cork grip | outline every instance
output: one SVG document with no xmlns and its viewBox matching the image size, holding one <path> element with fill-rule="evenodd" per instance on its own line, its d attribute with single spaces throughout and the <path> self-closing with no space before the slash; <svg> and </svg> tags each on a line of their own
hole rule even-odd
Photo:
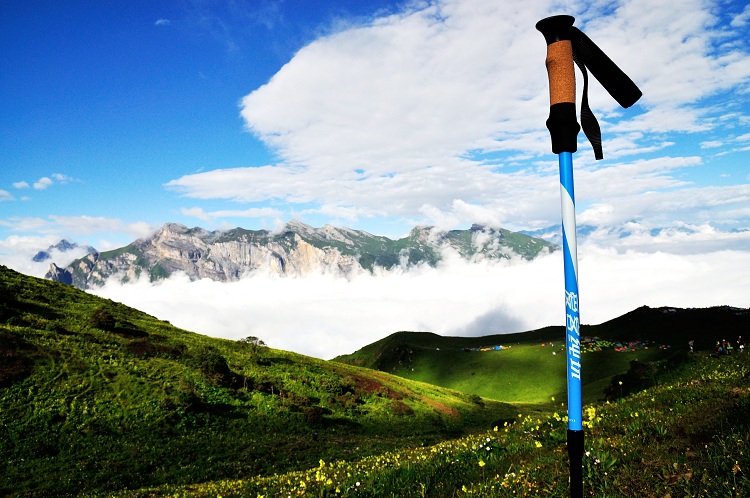
<svg viewBox="0 0 750 498">
<path fill-rule="evenodd" d="M 545 62 L 547 68 L 549 80 L 550 101 L 550 105 L 562 103 L 575 103 L 576 93 L 574 63 L 572 49 L 572 44 L 570 40 L 559 40 L 547 46 L 547 56 Z"/>
<path fill-rule="evenodd" d="M 570 33 L 574 20 L 573 16 L 559 15 L 543 19 L 536 24 L 536 28 L 543 34 L 548 47 L 546 61 L 547 70 L 549 79 L 550 99 L 550 114 L 546 124 L 550 132 L 552 144 L 552 151 L 557 154 L 564 152 L 577 152 L 577 135 L 581 126 L 577 123 L 575 98 L 576 94 L 573 49 Z"/>
</svg>

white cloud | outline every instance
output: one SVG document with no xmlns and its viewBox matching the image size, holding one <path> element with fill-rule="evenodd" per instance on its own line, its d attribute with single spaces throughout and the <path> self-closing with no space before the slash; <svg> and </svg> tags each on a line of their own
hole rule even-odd
<svg viewBox="0 0 750 498">
<path fill-rule="evenodd" d="M 503 226 L 513 229 L 538 228 L 559 223 L 559 181 L 557 171 L 546 165 L 512 174 L 496 172 L 487 167 L 478 167 L 466 161 L 457 160 L 449 167 L 434 167 L 393 176 L 364 177 L 348 184 L 342 179 L 316 180 L 310 170 L 275 167 L 222 170 L 187 176 L 169 183 L 171 187 L 185 189 L 191 197 L 223 196 L 233 200 L 251 202 L 281 198 L 286 194 L 283 185 L 300 184 L 294 195 L 297 202 L 318 205 L 317 209 L 305 209 L 305 213 L 320 213 L 351 221 L 372 216 L 419 217 L 414 223 L 430 224 L 445 229 L 465 227 L 475 222 Z M 702 161 L 699 157 L 664 157 L 623 163 L 580 161 L 576 171 L 576 198 L 579 205 L 579 223 L 617 225 L 636 218 L 654 227 L 666 226 L 679 219 L 700 223 L 711 221 L 725 223 L 731 220 L 741 223 L 729 210 L 750 202 L 749 185 L 698 187 L 674 176 L 675 171 L 700 165 Z M 267 192 L 246 190 L 243 185 L 265 183 L 270 187 Z M 608 205 L 606 212 L 591 207 Z M 189 214 L 205 216 L 194 208 Z M 307 180 L 290 180 L 299 175 Z"/>
<path fill-rule="evenodd" d="M 423 268 L 381 275 L 364 274 L 347 279 L 326 275 L 315 275 L 304 278 L 285 278 L 255 275 L 234 283 L 221 283 L 208 280 L 190 282 L 183 275 L 155 284 L 145 282 L 124 285 L 112 283 L 94 293 L 133 306 L 186 329 L 213 336 L 234 339 L 256 335 L 273 347 L 325 358 L 350 352 L 399 330 L 429 331 L 445 335 L 482 335 L 522 331 L 562 323 L 562 260 L 559 252 L 530 262 L 486 262 L 472 264 L 451 258 L 437 269 Z M 750 252 L 722 251 L 698 255 L 681 255 L 605 249 L 593 244 L 584 244 L 579 248 L 580 262 L 581 314 L 583 323 L 596 324 L 616 317 L 642 305 L 692 307 L 719 305 L 750 306 L 750 281 L 736 269 L 750 267 Z"/>
<path fill-rule="evenodd" d="M 181 208 L 181 214 L 194 217 L 209 223 L 215 223 L 218 219 L 227 218 L 270 218 L 273 220 L 280 220 L 283 214 L 280 210 L 272 208 L 251 208 L 240 210 L 222 210 L 207 212 L 199 207 Z"/>
<path fill-rule="evenodd" d="M 49 247 L 58 243 L 63 237 L 56 235 L 32 236 L 20 236 L 14 235 L 0 241 L 0 264 L 25 274 L 41 278 L 45 275 L 52 261 L 60 266 L 66 266 L 76 259 L 85 255 L 85 248 L 81 247 L 62 253 L 56 250 L 50 251 L 51 259 L 40 262 L 33 261 L 33 257 L 40 251 L 46 251 Z"/>
<path fill-rule="evenodd" d="M 415 11 L 385 18 L 368 26 L 350 29 L 305 46 L 269 83 L 243 98 L 242 115 L 250 127 L 292 163 L 306 163 L 336 156 L 346 165 L 363 165 L 369 172 L 379 159 L 399 158 L 428 162 L 474 149 L 503 150 L 508 144 L 536 154 L 547 150 L 538 143 L 518 141 L 525 134 L 539 129 L 545 117 L 547 84 L 541 64 L 545 51 L 538 32 L 529 28 L 552 7 L 545 1 L 526 2 L 523 9 L 514 10 L 487 2 L 446 0 Z M 634 0 L 605 6 L 613 11 L 601 16 L 599 1 L 580 7 L 579 25 L 637 81 L 643 90 L 646 110 L 636 129 L 659 131 L 696 131 L 708 128 L 702 112 L 693 106 L 697 101 L 720 90 L 747 83 L 746 53 L 729 51 L 716 53 L 715 44 L 727 38 L 704 2 L 689 0 L 677 6 Z M 590 99 L 595 109 L 612 112 L 617 104 L 594 83 Z"/>
<path fill-rule="evenodd" d="M 559 9 L 545 0 L 531 0 L 521 10 L 478 0 L 448 0 L 415 5 L 409 10 L 323 37 L 300 50 L 269 82 L 243 98 L 240 112 L 247 126 L 283 159 L 276 165 L 208 171 L 171 180 L 167 187 L 193 199 L 224 199 L 242 203 L 286 202 L 304 212 L 332 216 L 353 223 L 360 219 L 390 217 L 453 228 L 482 220 L 524 228 L 548 225 L 557 221 L 557 175 L 545 125 L 548 102 L 543 39 L 532 27 L 541 18 Z M 578 162 L 581 200 L 590 204 L 607 204 L 618 214 L 626 197 L 637 198 L 690 187 L 678 170 L 701 163 L 697 157 L 656 156 L 689 134 L 735 126 L 740 114 L 698 103 L 719 92 L 745 88 L 749 80 L 748 55 L 728 42 L 745 35 L 718 25 L 710 7 L 697 0 L 689 0 L 676 6 L 637 0 L 566 7 L 579 18 L 577 23 L 644 89 L 643 102 L 628 111 L 621 110 L 597 83 L 592 83 L 590 99 L 605 132 L 604 148 L 608 166 L 595 165 L 582 135 Z M 652 158 L 624 164 L 624 157 L 647 154 Z M 702 139 L 703 147 L 719 146 L 717 142 Z M 636 216 L 651 215 L 631 205 Z"/>
<path fill-rule="evenodd" d="M 143 222 L 133 222 L 127 223 L 120 219 L 102 217 L 80 216 L 61 216 L 51 215 L 45 218 L 39 217 L 32 217 L 0 219 L 0 225 L 4 226 L 17 233 L 35 233 L 42 237 L 56 239 L 54 244 L 63 238 L 82 244 L 89 244 L 100 250 L 108 250 L 123 246 L 135 239 L 150 236 L 157 228 Z M 108 236 L 108 234 L 119 234 L 120 240 L 109 242 L 104 239 L 91 241 L 91 238 Z M 36 247 L 36 252 L 47 247 Z"/>
<path fill-rule="evenodd" d="M 64 184 L 68 183 L 72 181 L 75 181 L 75 179 L 67 175 L 58 173 L 55 173 L 51 175 L 53 179 L 54 180 L 59 183 Z"/>
<path fill-rule="evenodd" d="M 75 179 L 67 175 L 59 173 L 54 173 L 48 177 L 42 177 L 32 184 L 35 190 L 45 190 L 55 184 L 65 184 L 76 181 Z M 29 184 L 24 181 L 20 181 L 13 184 L 14 188 L 28 188 Z"/>
<path fill-rule="evenodd" d="M 168 19 L 162 18 L 159 19 L 154 22 L 155 26 L 161 26 L 170 25 L 171 23 L 172 22 Z"/>
<path fill-rule="evenodd" d="M 154 232 L 156 228 L 144 222 L 137 222 L 127 223 L 119 219 L 102 217 L 80 216 L 53 216 L 49 217 L 55 230 L 59 230 L 78 235 L 85 235 L 98 233 L 115 232 L 126 233 L 134 238 L 146 237 Z"/>
<path fill-rule="evenodd" d="M 38 190 L 44 190 L 53 184 L 53 180 L 48 177 L 43 177 L 38 180 L 39 181 L 34 182 L 33 187 Z"/>
<path fill-rule="evenodd" d="M 630 251 L 637 251 L 641 253 L 659 253 L 675 255 L 692 255 L 711 254 L 727 250 L 746 251 L 750 245 L 750 230 L 738 231 L 723 231 L 719 230 L 707 222 L 701 225 L 692 225 L 681 222 L 675 222 L 665 227 L 654 227 L 633 221 L 624 224 L 619 229 L 598 228 L 584 237 L 586 244 L 609 248 L 620 253 L 626 253 Z M 747 207 L 740 215 L 746 217 L 750 214 Z"/>
<path fill-rule="evenodd" d="M 12 201 L 16 199 L 8 192 L 4 190 L 0 190 L 0 202 L 7 201 Z"/>
<path fill-rule="evenodd" d="M 750 205 L 750 184 L 733 186 L 719 187 L 698 187 L 662 192 L 646 192 L 636 196 L 619 198 L 617 200 L 623 216 L 621 220 L 634 218 L 647 219 L 649 224 L 654 227 L 667 226 L 674 220 L 680 220 L 691 219 L 693 224 L 709 223 L 742 225 L 747 222 L 746 212 L 744 218 L 736 219 L 737 209 L 746 208 Z"/>
<path fill-rule="evenodd" d="M 686 128 L 707 126 L 702 121 L 700 112 L 690 112 L 701 99 L 731 87 L 747 88 L 748 67 L 746 63 L 747 53 L 725 46 L 728 40 L 745 38 L 742 30 L 730 31 L 720 27 L 714 13 L 716 9 L 711 3 L 698 0 L 689 0 L 676 4 L 643 0 L 617 2 L 614 13 L 610 16 L 589 15 L 584 30 L 609 55 L 638 83 L 644 94 L 643 103 L 650 108 L 663 108 L 671 111 L 658 116 L 659 120 L 667 118 L 671 112 L 676 112 L 685 119 L 694 119 L 683 124 Z M 680 123 L 670 120 L 666 126 L 653 128 L 681 129 Z"/>
<path fill-rule="evenodd" d="M 545 118 L 545 99 L 544 46 L 540 36 L 532 27 L 540 15 L 546 14 L 545 1 L 525 3 L 525 9 L 511 10 L 488 2 L 439 2 L 419 11 L 385 18 L 365 27 L 350 29 L 317 41 L 304 48 L 267 84 L 243 99 L 242 114 L 249 126 L 292 163 L 327 165 L 336 169 L 361 167 L 372 173 L 388 172 L 395 158 L 400 158 L 400 169 L 417 168 L 474 148 L 495 149 L 502 145 L 492 137 L 503 134 L 536 131 Z M 539 153 L 543 148 L 538 145 L 532 148 Z"/>
<path fill-rule="evenodd" d="M 747 25 L 750 20 L 750 5 L 746 5 L 743 11 L 734 17 L 731 22 L 731 26 L 736 27 L 743 27 Z"/>
</svg>

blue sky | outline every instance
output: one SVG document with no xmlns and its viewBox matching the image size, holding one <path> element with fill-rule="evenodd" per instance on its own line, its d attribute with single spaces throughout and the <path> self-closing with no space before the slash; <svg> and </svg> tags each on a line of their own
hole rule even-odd
<svg viewBox="0 0 750 498">
<path fill-rule="evenodd" d="M 581 133 L 575 163 L 578 224 L 587 226 L 581 257 L 605 254 L 650 258 L 672 255 L 675 269 L 736 255 L 740 265 L 750 250 L 750 8 L 743 1 L 701 0 L 529 1 L 445 0 L 423 1 L 236 1 L 187 0 L 143 2 L 9 1 L 0 3 L 0 262 L 30 274 L 43 275 L 46 265 L 31 265 L 30 256 L 63 238 L 103 250 L 120 247 L 170 221 L 212 229 L 236 227 L 275 229 L 294 218 L 315 226 L 331 223 L 398 238 L 419 223 L 452 230 L 480 222 L 516 230 L 542 230 L 560 223 L 558 168 L 544 124 L 548 110 L 544 39 L 533 27 L 540 18 L 566 13 L 639 85 L 645 96 L 631 109 L 622 110 L 594 80 L 589 98 L 604 133 L 604 161 L 597 161 Z M 677 292 L 669 304 L 680 305 Z M 729 304 L 749 305 L 740 298 Z"/>
<path fill-rule="evenodd" d="M 91 243 L 100 245 L 95 236 L 121 243 L 133 239 L 133 224 L 160 225 L 167 221 L 200 222 L 180 213 L 185 201 L 163 187 L 169 181 L 201 170 L 272 164 L 276 154 L 244 129 L 238 106 L 241 97 L 268 81 L 298 50 L 341 22 L 372 16 L 379 2 L 367 2 L 368 10 L 361 11 L 362 2 L 336 2 L 312 10 L 307 2 L 236 2 L 231 7 L 222 2 L 4 2 L 0 8 L 2 67 L 0 74 L 0 113 L 3 117 L 0 150 L 3 234 L 33 234 L 54 232 L 77 239 L 92 237 Z M 67 218 L 66 226 L 50 216 Z M 243 220 L 249 224 L 258 225 L 258 219 Z"/>
</svg>

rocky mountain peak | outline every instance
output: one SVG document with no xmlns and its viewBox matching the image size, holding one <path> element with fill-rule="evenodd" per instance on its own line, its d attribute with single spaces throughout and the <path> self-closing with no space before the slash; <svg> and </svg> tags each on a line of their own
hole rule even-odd
<svg viewBox="0 0 750 498">
<path fill-rule="evenodd" d="M 61 239 L 57 244 L 49 246 L 46 250 L 38 252 L 32 259 L 35 262 L 40 262 L 48 260 L 52 257 L 50 252 L 55 251 L 63 253 L 79 248 L 78 244 L 69 242 L 65 239 Z M 85 246 L 86 253 L 90 253 L 96 251 L 91 246 Z"/>
<path fill-rule="evenodd" d="M 316 229 L 311 226 L 304 223 L 298 220 L 294 219 L 289 221 L 285 226 L 285 231 L 291 231 L 300 235 L 305 236 L 316 235 Z"/>
</svg>

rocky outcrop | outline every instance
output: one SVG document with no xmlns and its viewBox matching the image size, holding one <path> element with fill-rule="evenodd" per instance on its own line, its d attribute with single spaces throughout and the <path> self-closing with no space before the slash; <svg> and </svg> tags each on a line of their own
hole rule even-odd
<svg viewBox="0 0 750 498">
<path fill-rule="evenodd" d="M 44 278 L 55 281 L 63 283 L 69 285 L 73 285 L 72 274 L 68 269 L 58 267 L 55 263 L 51 263 L 48 271 Z"/>
<path fill-rule="evenodd" d="M 416 227 L 406 238 L 394 240 L 360 231 L 327 225 L 318 229 L 293 220 L 280 232 L 256 231 L 239 228 L 226 231 L 211 231 L 170 223 L 166 224 L 151 237 L 140 239 L 120 249 L 101 253 L 93 252 L 62 269 L 52 263 L 46 278 L 70 284 L 83 289 L 100 286 L 113 277 L 125 282 L 145 277 L 155 280 L 180 272 L 194 280 L 206 278 L 219 281 L 234 281 L 254 272 L 262 272 L 286 276 L 304 276 L 316 272 L 326 272 L 346 276 L 360 272 L 419 264 L 436 264 L 444 250 L 454 250 L 464 258 L 487 257 L 507 257 L 514 254 L 530 259 L 545 251 L 552 251 L 556 247 L 544 241 L 504 230 L 474 226 L 470 229 L 439 233 L 427 227 Z"/>
</svg>

